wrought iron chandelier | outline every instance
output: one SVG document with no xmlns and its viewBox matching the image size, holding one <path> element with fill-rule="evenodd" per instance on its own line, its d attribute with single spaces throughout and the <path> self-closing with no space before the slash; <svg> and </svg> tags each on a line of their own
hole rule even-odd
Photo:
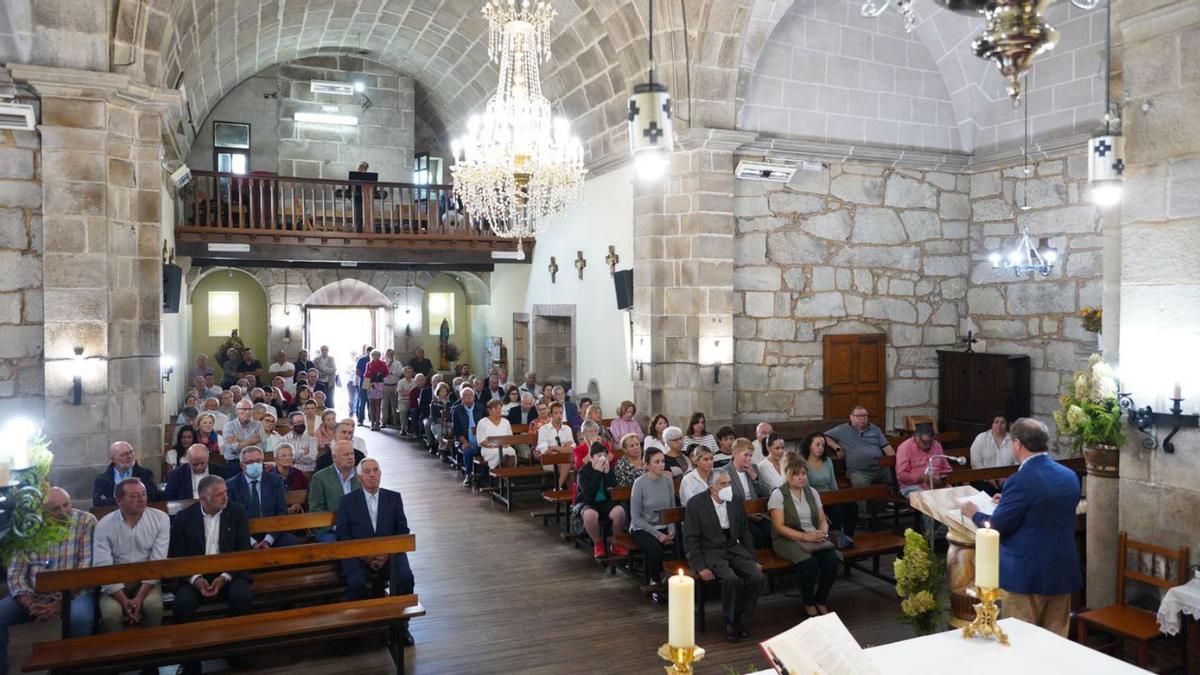
<svg viewBox="0 0 1200 675">
<path fill-rule="evenodd" d="M 655 81 L 654 32 L 654 0 L 648 0 L 648 47 L 649 74 L 647 83 L 636 85 L 628 103 L 628 131 L 636 175 L 644 181 L 657 181 L 665 172 L 669 163 L 669 154 L 673 148 L 672 102 L 667 86 Z"/>
<path fill-rule="evenodd" d="M 572 133 L 567 119 L 553 117 L 551 107 L 541 90 L 539 61 L 550 59 L 549 29 L 555 13 L 547 0 L 488 0 L 482 12 L 489 22 L 489 58 L 499 65 L 498 92 L 488 101 L 484 115 L 473 115 L 468 121 L 466 133 L 452 142 L 454 189 L 469 214 L 484 221 L 500 237 L 519 239 L 531 238 L 554 217 L 579 198 L 585 173 L 582 144 Z"/>
</svg>

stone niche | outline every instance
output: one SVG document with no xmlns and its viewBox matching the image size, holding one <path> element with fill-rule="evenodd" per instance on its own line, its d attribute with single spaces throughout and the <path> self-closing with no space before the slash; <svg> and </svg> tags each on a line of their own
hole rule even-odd
<svg viewBox="0 0 1200 675">
<path fill-rule="evenodd" d="M 214 169 L 212 125 L 215 121 L 251 124 L 251 170 L 309 178 L 343 179 L 362 161 L 368 162 L 381 181 L 408 182 L 411 178 L 414 149 L 414 80 L 388 67 L 347 54 L 310 57 L 270 67 L 237 85 L 216 105 L 200 128 L 187 158 L 190 167 L 204 169 Z M 364 83 L 365 91 L 349 96 L 311 93 L 309 84 L 314 80 Z M 335 125 L 294 122 L 297 111 L 322 112 L 358 117 L 358 125 Z"/>
</svg>

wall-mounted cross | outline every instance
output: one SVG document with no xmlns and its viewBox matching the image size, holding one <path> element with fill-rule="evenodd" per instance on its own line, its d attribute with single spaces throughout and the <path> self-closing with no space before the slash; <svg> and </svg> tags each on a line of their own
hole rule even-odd
<svg viewBox="0 0 1200 675">
<path fill-rule="evenodd" d="M 1112 146 L 1103 140 L 1096 144 L 1094 152 L 1100 157 L 1104 157 L 1108 152 L 1112 150 Z"/>
<path fill-rule="evenodd" d="M 631 99 L 629 102 L 628 117 L 628 122 L 633 122 L 640 110 L 635 101 Z"/>
<path fill-rule="evenodd" d="M 608 254 L 603 261 L 610 267 L 610 274 L 615 274 L 615 267 L 621 258 L 616 254 L 614 245 L 608 245 Z"/>
<path fill-rule="evenodd" d="M 553 255 L 548 266 L 548 270 L 550 274 L 552 283 L 556 283 L 556 275 L 559 269 L 559 267 L 556 262 L 556 259 Z"/>
<path fill-rule="evenodd" d="M 1125 170 L 1125 165 L 1122 159 L 1118 159 L 1116 162 L 1112 164 L 1112 169 L 1116 171 L 1118 175 L 1123 175 L 1123 171 Z"/>
<path fill-rule="evenodd" d="M 577 253 L 577 257 L 574 265 L 577 269 L 578 273 L 578 277 L 581 281 L 583 278 L 583 273 L 587 263 L 584 258 L 582 250 L 578 250 Z"/>
</svg>

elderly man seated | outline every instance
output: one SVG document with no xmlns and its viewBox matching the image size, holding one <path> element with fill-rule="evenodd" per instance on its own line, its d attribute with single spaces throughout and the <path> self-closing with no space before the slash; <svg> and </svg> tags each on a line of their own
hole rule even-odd
<svg viewBox="0 0 1200 675">
<path fill-rule="evenodd" d="M 117 509 L 100 519 L 96 526 L 93 539 L 93 565 L 97 567 L 120 564 L 163 560 L 167 558 L 170 538 L 170 521 L 166 513 L 148 506 L 146 486 L 137 478 L 126 478 L 117 483 L 115 495 Z M 163 608 L 160 578 L 102 585 L 99 601 L 101 633 L 117 632 L 126 626 L 148 627 L 161 625 Z"/>
<path fill-rule="evenodd" d="M 241 473 L 226 481 L 230 500 L 245 507 L 248 518 L 270 517 L 287 515 L 286 489 L 279 474 L 264 471 L 263 451 L 257 446 L 251 445 L 242 449 L 240 459 Z M 300 538 L 289 532 L 276 532 L 265 534 L 259 537 L 250 537 L 251 546 L 259 549 L 274 546 L 288 546 L 300 543 Z"/>
<path fill-rule="evenodd" d="M 338 505 L 336 521 L 336 536 L 338 541 L 343 541 L 408 534 L 410 533 L 400 493 L 380 488 L 381 472 L 377 460 L 368 458 L 358 464 L 357 471 L 361 487 L 342 497 Z M 346 585 L 345 600 L 358 600 L 366 597 L 369 576 L 372 571 L 390 580 L 391 595 L 413 594 L 415 585 L 414 578 L 405 552 L 345 560 L 341 563 Z M 413 642 L 411 634 L 406 634 L 406 645 Z"/>
<path fill-rule="evenodd" d="M 330 453 L 332 465 L 315 472 L 310 478 L 308 507 L 310 513 L 335 511 L 342 497 L 359 488 L 360 484 L 355 468 L 355 452 L 350 440 L 335 440 Z M 313 531 L 318 542 L 334 541 L 337 537 L 330 528 L 319 528 Z"/>
<path fill-rule="evenodd" d="M 185 456 L 186 460 L 168 474 L 165 491 L 161 497 L 165 500 L 189 500 L 197 498 L 199 484 L 206 477 L 212 475 L 223 480 L 227 478 L 225 467 L 209 463 L 209 453 L 206 445 L 196 443 L 191 445 L 187 448 Z"/>
<path fill-rule="evenodd" d="M 334 441 L 344 440 L 350 442 L 354 450 L 355 465 L 366 457 L 366 448 L 365 441 L 360 437 L 355 436 L 356 424 L 354 419 L 348 417 L 339 422 L 335 428 L 334 435 Z M 331 453 L 327 453 L 320 456 L 315 465 L 315 471 L 319 471 L 331 465 L 333 459 Z"/>
<path fill-rule="evenodd" d="M 95 605 L 94 589 L 78 590 L 70 600 L 68 607 L 64 608 L 60 594 L 35 594 L 36 575 L 43 570 L 59 571 L 92 567 L 93 536 L 97 520 L 91 513 L 71 508 L 71 497 L 63 488 L 53 487 L 44 502 L 45 513 L 49 518 L 66 529 L 65 537 L 55 543 L 43 546 L 36 550 L 26 549 L 17 550 L 8 564 L 7 573 L 8 596 L 0 599 L 0 673 L 7 674 L 8 639 L 10 626 L 31 621 L 45 622 L 58 619 L 65 611 L 68 617 L 69 637 L 82 637 L 91 635 L 94 623 Z"/>
<path fill-rule="evenodd" d="M 123 479 L 138 478 L 144 486 L 149 501 L 158 501 L 159 495 L 152 471 L 139 465 L 136 461 L 133 448 L 128 442 L 119 441 L 112 444 L 109 449 L 110 464 L 94 480 L 92 499 L 94 506 L 111 506 L 115 504 L 115 488 Z"/>
<path fill-rule="evenodd" d="M 743 615 L 753 611 L 765 581 L 761 566 L 758 562 L 742 499 L 734 495 L 731 474 L 723 472 L 714 472 L 710 489 L 691 498 L 686 505 L 686 514 L 683 528 L 685 553 L 690 568 L 703 581 L 718 580 L 721 586 L 724 620 L 727 639 L 733 643 L 749 636 L 743 624 Z"/>
<path fill-rule="evenodd" d="M 231 471 L 239 471 L 238 464 L 241 452 L 244 448 L 252 446 L 261 446 L 267 436 L 260 422 L 254 419 L 254 406 L 249 400 L 243 399 L 236 404 L 236 419 L 229 421 L 223 428 L 221 445 L 227 464 L 231 467 Z"/>
</svg>

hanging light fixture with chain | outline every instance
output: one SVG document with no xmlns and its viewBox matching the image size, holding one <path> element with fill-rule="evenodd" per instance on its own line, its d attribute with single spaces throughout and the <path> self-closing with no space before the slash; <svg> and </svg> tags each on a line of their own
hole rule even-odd
<svg viewBox="0 0 1200 675">
<path fill-rule="evenodd" d="M 1108 0 L 1106 9 L 1105 94 L 1104 132 L 1089 139 L 1088 148 L 1088 170 L 1091 199 L 1099 207 L 1111 207 L 1121 200 L 1123 193 L 1123 173 L 1125 169 L 1125 145 L 1121 130 L 1122 121 L 1119 107 L 1112 102 L 1111 97 L 1112 40 L 1111 31 L 1111 0 Z"/>
<path fill-rule="evenodd" d="M 499 65 L 498 92 L 488 101 L 484 114 L 469 117 L 465 134 L 452 141 L 454 189 L 469 214 L 485 222 L 497 236 L 520 240 L 535 237 L 538 231 L 580 198 L 585 172 L 582 145 L 565 118 L 552 116 L 551 104 L 541 92 L 540 62 L 550 59 L 549 32 L 555 12 L 547 0 L 488 0 L 482 11 L 489 24 L 488 56 Z"/>
<path fill-rule="evenodd" d="M 628 104 L 628 132 L 636 175 L 644 181 L 653 181 L 661 178 L 669 163 L 669 154 L 673 148 L 673 128 L 671 115 L 672 103 L 667 87 L 655 81 L 654 30 L 654 0 L 648 0 L 649 62 L 649 74 L 647 83 L 636 85 Z"/>
</svg>

